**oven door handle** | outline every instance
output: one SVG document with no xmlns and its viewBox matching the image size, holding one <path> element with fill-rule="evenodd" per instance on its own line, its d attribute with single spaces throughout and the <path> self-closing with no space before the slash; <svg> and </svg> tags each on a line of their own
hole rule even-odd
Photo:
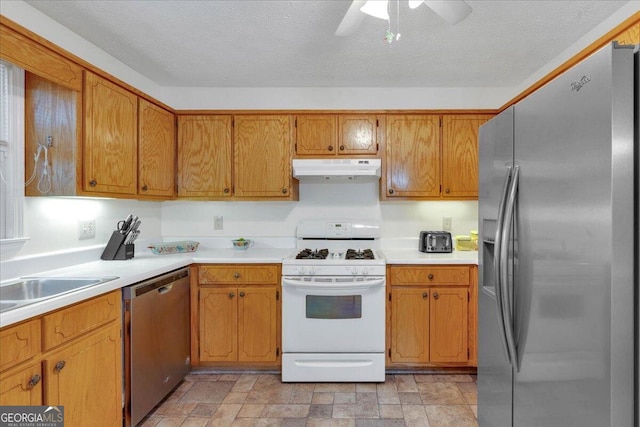
<svg viewBox="0 0 640 427">
<path fill-rule="evenodd" d="M 301 280 L 297 278 L 287 277 L 283 277 L 282 282 L 283 286 L 289 286 L 294 288 L 309 289 L 369 289 L 385 285 L 385 277 L 378 277 L 362 281 L 342 281 L 338 282 L 334 281 L 313 281 Z"/>
</svg>

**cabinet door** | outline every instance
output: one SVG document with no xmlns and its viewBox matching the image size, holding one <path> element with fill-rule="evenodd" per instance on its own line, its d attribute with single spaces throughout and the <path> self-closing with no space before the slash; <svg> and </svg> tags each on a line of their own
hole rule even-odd
<svg viewBox="0 0 640 427">
<path fill-rule="evenodd" d="M 467 362 L 468 355 L 468 288 L 456 288 L 438 287 L 431 289 L 429 321 L 430 351 L 430 361 L 435 363 L 440 362 Z"/>
<path fill-rule="evenodd" d="M 439 197 L 440 191 L 440 137 L 439 116 L 423 115 L 392 115 L 386 117 L 386 197 Z"/>
<path fill-rule="evenodd" d="M 291 137 L 292 129 L 290 116 L 272 115 L 260 115 L 258 116 L 235 116 L 234 121 L 234 138 L 235 166 L 234 175 L 235 195 L 239 197 L 247 197 L 251 198 L 266 197 L 289 198 L 291 190 Z"/>
<path fill-rule="evenodd" d="M 137 96 L 130 92 L 90 72 L 85 72 L 84 105 L 84 149 L 83 158 L 84 170 L 83 185 L 85 191 L 121 194 L 136 194 L 137 190 Z"/>
<path fill-rule="evenodd" d="M 175 118 L 172 113 L 145 100 L 140 98 L 138 114 L 138 153 L 139 157 L 138 178 L 138 194 L 144 196 L 170 198 L 174 196 L 175 190 L 175 160 L 176 156 L 175 133 Z"/>
<path fill-rule="evenodd" d="M 296 117 L 296 154 L 301 155 L 334 155 L 337 151 L 337 116 L 333 115 L 300 115 Z"/>
<path fill-rule="evenodd" d="M 42 393 L 42 373 L 40 363 L 37 363 L 12 374 L 4 374 L 0 375 L 0 406 L 37 406 L 43 404 Z"/>
<path fill-rule="evenodd" d="M 424 363 L 429 361 L 429 288 L 396 288 L 392 291 L 391 312 L 391 355 L 390 359 L 392 363 Z"/>
<path fill-rule="evenodd" d="M 238 289 L 238 361 L 243 362 L 275 362 L 277 358 L 276 354 L 277 346 L 277 326 L 276 287 L 242 287 Z"/>
<path fill-rule="evenodd" d="M 237 346 L 237 287 L 224 287 L 208 288 L 202 287 L 199 291 L 199 311 L 200 315 L 199 324 L 200 361 L 238 361 Z"/>
<path fill-rule="evenodd" d="M 478 198 L 478 141 L 479 127 L 493 116 L 487 115 L 453 115 L 443 117 L 442 169 L 442 195 L 446 198 Z"/>
<path fill-rule="evenodd" d="M 178 121 L 178 197 L 232 197 L 232 116 L 202 116 L 179 116 Z"/>
<path fill-rule="evenodd" d="M 122 344 L 120 321 L 74 342 L 46 358 L 44 364 L 45 390 L 45 405 L 65 406 L 65 426 L 114 426 L 122 424 Z"/>
<path fill-rule="evenodd" d="M 378 151 L 378 144 L 377 135 L 378 121 L 376 116 L 358 115 L 347 115 L 339 117 L 339 139 L 338 154 L 344 154 L 348 155 L 359 154 L 370 154 L 375 155 Z"/>
</svg>

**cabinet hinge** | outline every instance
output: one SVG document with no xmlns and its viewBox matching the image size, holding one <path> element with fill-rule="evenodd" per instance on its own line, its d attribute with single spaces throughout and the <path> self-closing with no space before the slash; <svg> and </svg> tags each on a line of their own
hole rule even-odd
<svg viewBox="0 0 640 427">
<path fill-rule="evenodd" d="M 294 151 L 297 152 L 297 143 L 294 143 Z"/>
<path fill-rule="evenodd" d="M 468 302 L 470 302 L 470 292 L 468 292 Z"/>
<path fill-rule="evenodd" d="M 235 127 L 235 119 L 236 118 L 232 117 L 231 122 L 231 126 L 234 127 Z"/>
<path fill-rule="evenodd" d="M 294 119 L 294 127 L 297 128 L 297 119 L 298 118 Z"/>
<path fill-rule="evenodd" d="M 279 300 L 279 291 L 276 291 L 276 300 Z"/>
<path fill-rule="evenodd" d="M 393 294 L 389 293 L 389 301 L 392 301 L 392 295 Z"/>
<path fill-rule="evenodd" d="M 379 151 L 379 144 L 376 144 L 376 151 Z"/>
<path fill-rule="evenodd" d="M 276 350 L 276 356 L 277 358 L 280 354 L 280 351 L 278 347 Z"/>
<path fill-rule="evenodd" d="M 468 353 L 467 351 L 468 356 L 466 357 L 470 358 L 470 350 L 468 347 Z"/>
<path fill-rule="evenodd" d="M 376 119 L 376 127 L 379 127 L 379 119 Z"/>
<path fill-rule="evenodd" d="M 391 357 L 391 350 L 389 347 L 388 352 L 388 356 Z"/>
<path fill-rule="evenodd" d="M 439 119 L 439 127 L 442 127 L 443 121 L 441 116 Z"/>
</svg>

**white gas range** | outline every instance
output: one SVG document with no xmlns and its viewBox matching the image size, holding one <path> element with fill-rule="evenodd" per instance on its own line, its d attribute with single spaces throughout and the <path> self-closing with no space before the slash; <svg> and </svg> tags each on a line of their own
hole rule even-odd
<svg viewBox="0 0 640 427">
<path fill-rule="evenodd" d="M 342 221 L 312 220 L 299 223 L 297 229 L 297 252 L 283 261 L 282 274 L 282 320 L 283 343 L 282 382 L 324 381 L 339 382 L 383 382 L 385 378 L 385 262 L 379 251 L 380 224 L 375 221 Z"/>
</svg>

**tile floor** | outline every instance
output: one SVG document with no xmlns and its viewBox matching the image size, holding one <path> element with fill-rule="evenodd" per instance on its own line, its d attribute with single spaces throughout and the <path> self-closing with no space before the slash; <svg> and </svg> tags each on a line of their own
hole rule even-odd
<svg viewBox="0 0 640 427">
<path fill-rule="evenodd" d="M 338 427 L 477 427 L 476 375 L 446 375 L 414 374 L 388 375 L 384 383 L 281 383 L 279 374 L 208 374 L 195 372 L 188 375 L 183 382 L 162 402 L 157 406 L 140 425 L 146 427 L 207 427 L 227 426 Z"/>
</svg>

